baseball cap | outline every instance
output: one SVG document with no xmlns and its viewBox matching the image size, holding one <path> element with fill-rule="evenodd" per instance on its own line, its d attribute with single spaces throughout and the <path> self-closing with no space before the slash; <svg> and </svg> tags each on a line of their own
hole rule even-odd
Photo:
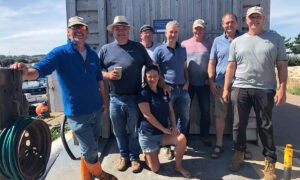
<svg viewBox="0 0 300 180">
<path fill-rule="evenodd" d="M 252 7 L 247 10 L 246 17 L 247 17 L 254 13 L 257 13 L 263 16 L 264 15 L 263 8 L 258 6 L 254 6 Z"/>
<path fill-rule="evenodd" d="M 152 32 L 154 32 L 153 28 L 149 25 L 143 25 L 140 29 L 140 33 L 144 31 L 149 30 Z"/>
<path fill-rule="evenodd" d="M 75 25 L 83 25 L 87 27 L 87 24 L 85 23 L 83 18 L 78 16 L 74 16 L 74 17 L 69 18 L 68 23 L 68 27 L 71 27 Z"/>
<path fill-rule="evenodd" d="M 206 22 L 202 19 L 198 19 L 196 20 L 195 20 L 193 24 L 193 28 L 199 27 L 206 28 L 205 23 Z"/>
</svg>

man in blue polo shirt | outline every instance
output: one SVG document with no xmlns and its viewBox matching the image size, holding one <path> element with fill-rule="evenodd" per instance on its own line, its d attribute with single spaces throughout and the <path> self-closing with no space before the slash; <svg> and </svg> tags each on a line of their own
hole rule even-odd
<svg viewBox="0 0 300 180">
<path fill-rule="evenodd" d="M 104 98 L 105 94 L 101 72 L 101 68 L 97 54 L 85 43 L 88 35 L 88 27 L 83 18 L 76 16 L 70 18 L 68 22 L 68 42 L 66 45 L 60 46 L 54 49 L 48 54 L 32 68 L 28 68 L 24 63 L 16 63 L 11 66 L 12 69 L 18 69 L 22 71 L 23 79 L 32 80 L 51 74 L 52 72 L 56 70 L 58 81 L 61 89 L 64 112 L 67 117 L 68 122 L 78 140 L 81 152 L 81 165 L 80 169 L 81 173 L 81 179 L 91 180 L 93 175 L 94 176 L 100 179 L 116 179 L 116 178 L 102 170 L 101 165 L 98 159 L 98 140 L 100 135 L 102 111 L 106 111 Z"/>
<path fill-rule="evenodd" d="M 167 23 L 165 35 L 166 39 L 165 43 L 157 47 L 154 51 L 153 56 L 154 62 L 158 64 L 160 68 L 163 77 L 168 87 L 171 91 L 171 100 L 178 118 L 177 126 L 181 133 L 188 135 L 188 128 L 190 117 L 189 118 L 190 101 L 190 97 L 188 93 L 189 82 L 188 78 L 187 63 L 186 61 L 187 57 L 186 49 L 177 42 L 179 34 L 179 23 L 176 21 L 171 21 Z"/>
<path fill-rule="evenodd" d="M 237 29 L 238 25 L 237 22 L 237 18 L 235 14 L 231 13 L 225 13 L 222 18 L 222 26 L 224 30 L 223 34 L 215 38 L 211 49 L 210 58 L 208 68 L 209 81 L 211 92 L 213 96 L 214 114 L 216 118 L 215 120 L 216 136 L 216 143 L 211 153 L 211 158 L 215 159 L 219 158 L 223 150 L 223 134 L 225 126 L 225 119 L 227 115 L 227 109 L 228 105 L 223 101 L 222 97 L 225 75 L 226 67 L 227 67 L 229 51 L 229 47 L 233 39 L 240 35 L 239 31 Z"/>
<path fill-rule="evenodd" d="M 223 101 L 222 97 L 226 68 L 228 63 L 229 49 L 232 40 L 244 33 L 238 31 L 237 28 L 238 26 L 237 17 L 234 13 L 228 12 L 223 15 L 222 20 L 222 26 L 224 30 L 223 34 L 215 38 L 211 49 L 210 58 L 208 66 L 208 70 L 210 89 L 213 96 L 214 116 L 216 117 L 215 121 L 216 135 L 216 143 L 211 152 L 211 158 L 215 159 L 219 158 L 223 150 L 223 134 L 225 126 L 225 121 L 227 114 L 228 104 Z M 252 153 L 247 149 L 245 152 L 245 159 L 252 159 Z"/>
</svg>

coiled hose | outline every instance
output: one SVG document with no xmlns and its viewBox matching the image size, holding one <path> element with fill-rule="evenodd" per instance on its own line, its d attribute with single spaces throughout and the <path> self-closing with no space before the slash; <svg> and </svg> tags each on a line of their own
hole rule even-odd
<svg viewBox="0 0 300 180">
<path fill-rule="evenodd" d="M 29 117 L 18 117 L 15 121 L 11 123 L 5 128 L 1 131 L 0 136 L 0 155 L 1 159 L 0 164 L 0 177 L 4 179 L 22 180 L 25 179 L 37 179 L 43 175 L 46 169 L 47 164 L 50 156 L 51 146 L 51 136 L 49 128 L 47 124 L 43 121 L 39 120 Z"/>
</svg>

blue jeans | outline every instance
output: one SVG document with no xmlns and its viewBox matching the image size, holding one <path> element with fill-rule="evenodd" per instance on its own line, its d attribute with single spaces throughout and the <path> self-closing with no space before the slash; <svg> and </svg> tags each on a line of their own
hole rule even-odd
<svg viewBox="0 0 300 180">
<path fill-rule="evenodd" d="M 129 158 L 130 161 L 139 160 L 140 147 L 138 141 L 138 129 L 137 124 L 140 114 L 139 108 L 138 108 L 135 95 L 123 95 L 119 96 L 115 95 L 110 97 L 110 117 L 112 124 L 113 130 L 121 156 L 125 158 Z M 129 133 L 128 135 L 126 127 L 128 127 Z"/>
<path fill-rule="evenodd" d="M 209 136 L 210 122 L 210 88 L 208 85 L 198 86 L 190 85 L 189 88 L 189 92 L 191 100 L 192 102 L 195 93 L 197 94 L 199 107 L 200 107 L 201 114 L 200 125 L 200 135 L 201 137 L 205 137 Z"/>
<path fill-rule="evenodd" d="M 190 119 L 189 112 L 190 114 L 190 97 L 187 90 L 183 90 L 182 87 L 175 86 L 172 91 L 171 94 L 171 99 L 174 109 L 176 115 L 177 113 L 177 127 L 180 131 L 182 133 L 186 135 L 189 133 L 188 130 Z"/>
<path fill-rule="evenodd" d="M 75 135 L 79 143 L 80 150 L 82 155 L 83 155 L 85 161 L 92 164 L 97 162 L 98 160 L 98 141 L 100 136 L 101 128 L 102 114 L 101 109 L 97 111 L 89 114 L 77 116 L 68 116 L 67 119 L 68 123 Z"/>
</svg>

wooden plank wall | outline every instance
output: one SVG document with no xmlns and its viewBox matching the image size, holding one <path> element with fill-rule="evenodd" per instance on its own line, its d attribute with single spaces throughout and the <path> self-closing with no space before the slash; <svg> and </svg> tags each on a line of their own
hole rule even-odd
<svg viewBox="0 0 300 180">
<path fill-rule="evenodd" d="M 192 25 L 194 20 L 200 18 L 204 19 L 207 24 L 207 29 L 206 36 L 211 40 L 222 33 L 221 20 L 222 16 L 227 12 L 233 12 L 238 16 L 239 30 L 247 31 L 247 26 L 244 22 L 247 9 L 252 6 L 257 5 L 263 7 L 265 11 L 266 17 L 265 29 L 269 31 L 270 21 L 270 0 L 66 0 L 67 6 L 67 18 L 76 15 L 82 16 L 87 22 L 89 26 L 89 30 L 90 34 L 87 42 L 97 51 L 105 44 L 113 41 L 112 34 L 106 30 L 106 26 L 112 23 L 115 16 L 120 15 L 125 15 L 131 25 L 135 27 L 133 31 L 130 34 L 130 40 L 140 41 L 139 36 L 139 28 L 144 24 L 148 24 L 152 25 L 154 19 L 176 19 L 180 24 L 180 34 L 179 41 L 185 40 L 192 36 Z M 191 108 L 191 133 L 200 133 L 198 120 L 200 116 L 200 111 L 196 101 Z M 154 34 L 154 41 L 161 42 L 164 38 L 164 34 Z M 229 125 L 225 131 L 230 134 L 231 130 Z M 105 116 L 106 127 L 110 126 Z M 105 137 L 110 133 L 105 128 Z M 213 127 L 210 132 L 215 132 Z M 212 127 L 214 124 L 212 120 Z"/>
</svg>

